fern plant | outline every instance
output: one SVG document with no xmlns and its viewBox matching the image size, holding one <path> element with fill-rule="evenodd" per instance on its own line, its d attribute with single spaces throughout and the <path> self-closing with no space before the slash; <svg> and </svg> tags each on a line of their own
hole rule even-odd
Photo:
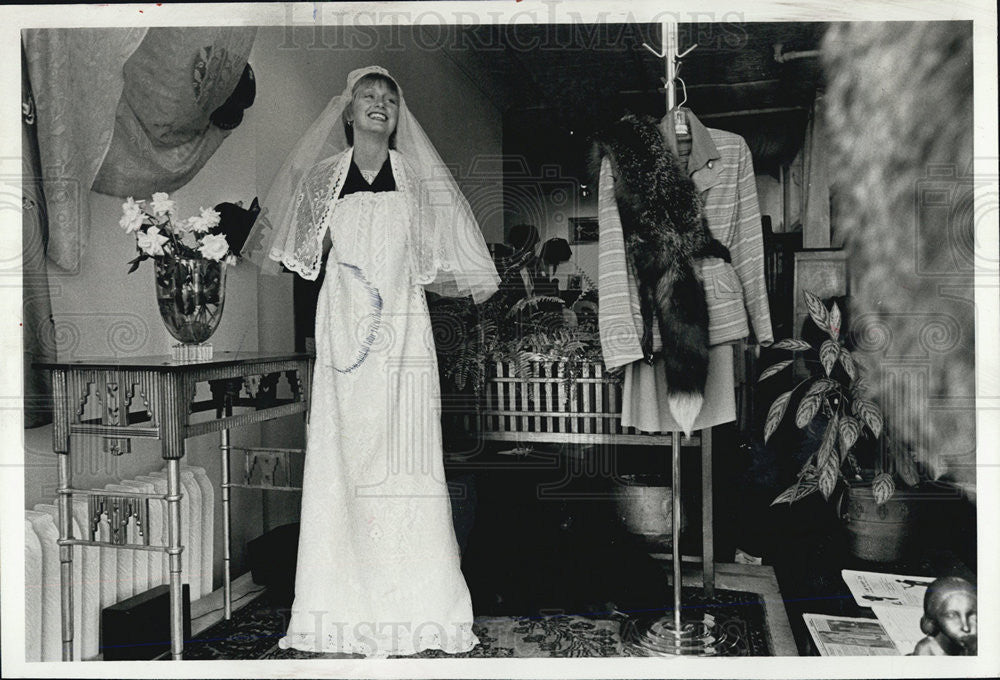
<svg viewBox="0 0 1000 680">
<path fill-rule="evenodd" d="M 567 368 L 563 377 L 564 384 L 569 387 L 579 375 L 580 362 L 601 360 L 600 342 L 596 324 L 585 323 L 572 328 L 567 326 L 563 314 L 565 303 L 560 297 L 541 295 L 528 296 L 511 303 L 502 295 L 496 295 L 477 307 L 468 300 L 436 300 L 433 313 L 448 322 L 462 339 L 455 347 L 450 346 L 443 350 L 439 347 L 438 358 L 442 376 L 462 392 L 468 388 L 475 394 L 482 394 L 489 366 L 499 362 L 513 364 L 516 378 L 533 377 L 533 363 L 538 362 L 566 362 Z"/>
<path fill-rule="evenodd" d="M 834 301 L 829 308 L 813 293 L 804 291 L 811 321 L 821 330 L 822 342 L 812 343 L 797 339 L 785 339 L 773 344 L 773 349 L 792 351 L 793 357 L 773 364 L 761 372 L 758 383 L 788 370 L 799 354 L 812 369 L 809 375 L 774 400 L 769 409 L 764 428 L 764 443 L 775 433 L 789 411 L 794 412 L 794 423 L 801 430 L 818 418 L 827 420 L 819 448 L 810 455 L 799 472 L 795 483 L 776 497 L 771 504 L 793 503 L 818 491 L 828 501 L 839 483 L 846 485 L 863 480 L 861 463 L 856 455 L 856 446 L 862 438 L 872 438 L 876 443 L 882 438 L 885 423 L 882 412 L 876 403 L 867 397 L 863 365 L 845 345 L 841 311 Z M 908 487 L 920 482 L 916 465 L 910 454 L 899 451 L 885 459 L 877 453 L 870 462 L 873 475 L 871 489 L 877 504 L 882 505 L 895 494 L 897 477 Z"/>
</svg>

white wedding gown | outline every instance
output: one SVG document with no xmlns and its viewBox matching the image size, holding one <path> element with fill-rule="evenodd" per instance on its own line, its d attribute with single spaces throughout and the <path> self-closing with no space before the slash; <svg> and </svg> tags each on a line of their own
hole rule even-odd
<svg viewBox="0 0 1000 680">
<path fill-rule="evenodd" d="M 414 283 L 407 253 L 408 207 L 402 191 L 352 193 L 336 201 L 336 209 L 327 212 L 333 247 L 328 258 L 318 304 L 316 326 L 316 361 L 312 384 L 294 604 L 288 630 L 280 645 L 306 651 L 363 654 L 367 656 L 408 655 L 427 649 L 440 649 L 449 653 L 466 652 L 479 643 L 472 631 L 471 598 L 462 574 L 444 472 L 439 415 L 440 389 L 431 326 L 423 289 Z"/>
</svg>

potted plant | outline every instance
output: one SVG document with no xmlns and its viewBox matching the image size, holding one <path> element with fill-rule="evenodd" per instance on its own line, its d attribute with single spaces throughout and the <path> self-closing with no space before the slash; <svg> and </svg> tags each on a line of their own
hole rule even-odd
<svg viewBox="0 0 1000 680">
<path fill-rule="evenodd" d="M 809 371 L 792 389 L 778 396 L 770 406 L 764 428 L 765 445 L 785 420 L 786 413 L 794 413 L 794 424 L 800 429 L 819 426 L 823 433 L 818 446 L 808 457 L 798 473 L 796 481 L 773 500 L 772 504 L 794 503 L 816 492 L 828 500 L 840 489 L 840 505 L 847 501 L 846 520 L 851 549 L 859 557 L 874 561 L 891 561 L 899 557 L 906 544 L 912 514 L 910 504 L 897 493 L 897 481 L 911 488 L 920 482 L 916 464 L 909 452 L 884 446 L 885 421 L 879 406 L 866 395 L 863 363 L 845 345 L 846 328 L 842 328 L 842 313 L 835 301 L 828 307 L 813 293 L 806 291 L 805 296 L 811 320 L 821 332 L 818 340 L 785 339 L 774 344 L 773 349 L 792 351 L 793 357 L 776 363 L 763 370 L 757 382 L 764 381 L 787 370 L 801 357 Z"/>
</svg>

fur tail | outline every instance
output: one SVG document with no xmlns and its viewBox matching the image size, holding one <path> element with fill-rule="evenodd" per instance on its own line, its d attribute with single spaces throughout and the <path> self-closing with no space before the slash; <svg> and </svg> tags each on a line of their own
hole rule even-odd
<svg viewBox="0 0 1000 680">
<path fill-rule="evenodd" d="M 688 263 L 674 263 L 673 267 L 662 276 L 656 286 L 657 317 L 664 349 L 663 356 L 668 388 L 668 402 L 672 415 L 686 435 L 690 436 L 696 418 L 701 410 L 708 369 L 708 312 L 702 283 Z"/>
</svg>

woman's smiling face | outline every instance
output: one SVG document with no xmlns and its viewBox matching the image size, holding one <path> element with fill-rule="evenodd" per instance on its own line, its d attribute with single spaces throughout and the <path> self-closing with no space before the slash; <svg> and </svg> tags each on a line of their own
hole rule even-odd
<svg viewBox="0 0 1000 680">
<path fill-rule="evenodd" d="M 373 80 L 367 80 L 363 79 L 354 90 L 350 111 L 349 120 L 353 121 L 355 134 L 360 131 L 388 139 L 395 130 L 398 121 L 399 101 L 398 92 L 381 79 Z"/>
</svg>

